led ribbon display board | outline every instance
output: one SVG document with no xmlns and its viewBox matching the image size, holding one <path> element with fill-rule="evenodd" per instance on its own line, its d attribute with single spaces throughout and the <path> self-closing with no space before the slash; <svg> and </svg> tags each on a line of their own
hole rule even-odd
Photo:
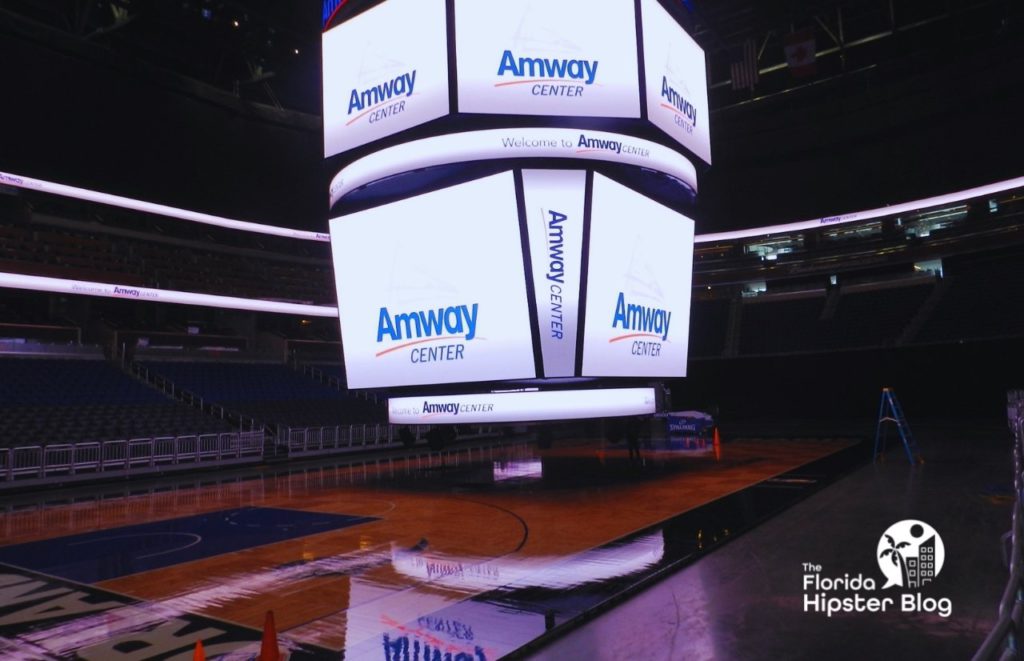
<svg viewBox="0 0 1024 661">
<path fill-rule="evenodd" d="M 653 414 L 655 410 L 655 394 L 653 388 L 619 388 L 615 389 L 595 389 L 471 394 L 388 398 L 389 422 L 393 424 L 486 424 L 494 422 L 520 422 L 610 417 Z"/>
<path fill-rule="evenodd" d="M 333 179 L 330 186 L 330 202 L 332 206 L 349 193 L 365 185 L 396 175 L 434 166 L 486 160 L 519 159 L 563 159 L 604 162 L 650 169 L 670 176 L 696 192 L 697 188 L 696 170 L 692 163 L 679 153 L 658 143 L 611 132 L 577 129 L 525 127 L 512 129 L 496 129 L 441 135 L 405 143 L 377 151 L 354 161 L 342 169 Z"/>
</svg>

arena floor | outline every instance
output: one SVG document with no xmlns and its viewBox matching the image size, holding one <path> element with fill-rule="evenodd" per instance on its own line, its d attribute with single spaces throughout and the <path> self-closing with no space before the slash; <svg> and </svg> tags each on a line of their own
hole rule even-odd
<svg viewBox="0 0 1024 661">
<path fill-rule="evenodd" d="M 724 443 L 720 460 L 707 453 L 644 450 L 641 460 L 631 460 L 625 449 L 593 440 L 559 441 L 546 451 L 526 442 L 457 448 L 447 452 L 273 468 L 223 475 L 100 487 L 9 502 L 0 517 L 0 655 L 7 659 L 190 659 L 196 639 L 203 641 L 207 654 L 249 659 L 258 648 L 267 611 L 272 609 L 281 647 L 291 650 L 291 658 L 412 659 L 441 657 L 479 661 L 523 653 L 552 630 L 595 612 L 786 507 L 863 460 L 863 449 L 849 439 L 748 439 Z"/>
</svg>

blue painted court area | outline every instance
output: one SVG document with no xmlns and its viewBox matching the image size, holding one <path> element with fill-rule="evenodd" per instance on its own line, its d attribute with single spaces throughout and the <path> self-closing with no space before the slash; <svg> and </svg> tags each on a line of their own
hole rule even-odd
<svg viewBox="0 0 1024 661">
<path fill-rule="evenodd" d="M 220 511 L 150 523 L 133 525 L 15 545 L 0 547 L 0 562 L 83 583 L 92 583 L 186 562 L 369 522 L 377 518 L 260 507 L 249 507 Z"/>
</svg>

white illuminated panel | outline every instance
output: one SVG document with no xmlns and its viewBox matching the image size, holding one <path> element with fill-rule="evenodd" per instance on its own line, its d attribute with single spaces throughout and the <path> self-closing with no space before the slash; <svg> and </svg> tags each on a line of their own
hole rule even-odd
<svg viewBox="0 0 1024 661">
<path fill-rule="evenodd" d="M 601 389 L 494 393 L 388 398 L 389 422 L 395 424 L 476 424 L 578 419 L 653 414 L 655 410 L 654 388 L 622 388 L 618 389 Z"/>
<path fill-rule="evenodd" d="M 629 376 L 680 377 L 686 375 L 694 229 L 693 220 L 596 173 L 593 186 L 582 369 L 582 376 Z"/>
<path fill-rule="evenodd" d="M 523 174 L 525 203 L 544 372 L 545 377 L 569 377 L 575 374 L 580 279 L 582 271 L 582 244 L 585 180 L 585 171 L 551 170 L 524 170 Z"/>
<path fill-rule="evenodd" d="M 631 2 L 602 3 L 598 10 L 591 0 L 506 0 L 502 2 L 482 2 L 478 0 L 455 0 L 455 15 L 459 112 L 572 116 L 640 117 L 635 8 Z"/>
<path fill-rule="evenodd" d="M 197 223 L 237 230 L 306 240 L 329 242 L 329 236 L 325 233 L 306 231 L 227 218 L 106 193 L 61 184 L 10 173 L 0 172 L 0 184 L 113 206 L 135 210 Z"/>
<path fill-rule="evenodd" d="M 705 53 L 656 0 L 641 0 L 647 109 L 649 120 L 707 163 L 711 163 L 708 98 Z"/>
<path fill-rule="evenodd" d="M 521 240 L 513 175 L 507 172 L 331 220 L 332 252 L 339 304 L 343 348 L 349 387 L 360 388 L 536 377 Z"/>
<path fill-rule="evenodd" d="M 149 302 L 182 304 L 209 307 L 325 317 L 336 317 L 338 312 L 336 307 L 299 304 L 207 294 L 148 288 L 131 285 L 74 280 L 10 273 L 0 273 L 0 287 L 80 295 L 116 298 Z"/>
<path fill-rule="evenodd" d="M 697 191 L 696 170 L 692 163 L 676 151 L 654 142 L 610 132 L 577 129 L 522 127 L 521 128 L 484 130 L 437 136 L 404 143 L 374 152 L 347 165 L 333 178 L 330 188 L 330 202 L 332 206 L 348 193 L 365 185 L 394 175 L 434 166 L 483 160 L 522 158 L 550 158 L 609 162 L 648 168 L 671 176 Z"/>
<path fill-rule="evenodd" d="M 389 0 L 323 34 L 323 89 L 324 153 L 327 157 L 412 127 L 447 114 L 449 110 L 446 10 L 444 0 Z"/>
</svg>

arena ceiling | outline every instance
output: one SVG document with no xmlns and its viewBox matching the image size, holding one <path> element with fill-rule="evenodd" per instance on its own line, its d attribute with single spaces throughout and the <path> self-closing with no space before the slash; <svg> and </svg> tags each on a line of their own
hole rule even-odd
<svg viewBox="0 0 1024 661">
<path fill-rule="evenodd" d="M 701 201 L 721 229 L 862 208 L 1019 174 L 1024 132 L 1015 128 L 1024 98 L 1024 3 L 1012 0 L 676 0 L 670 8 L 707 52 L 714 166 L 704 174 Z M 229 214 L 233 205 L 258 218 L 261 209 L 302 210 L 302 215 L 326 214 L 320 192 L 330 173 L 316 173 L 320 120 L 320 39 L 324 3 L 315 0 L 0 0 L 0 58 L 19 59 L 28 70 L 13 82 L 44 80 L 49 88 L 80 73 L 52 73 L 56 61 L 88 61 L 103 81 L 90 96 L 88 82 L 75 80 L 63 93 L 36 87 L 26 90 L 43 107 L 73 103 L 80 116 L 56 132 L 39 121 L 39 141 L 79 144 L 77 152 L 95 152 L 102 143 L 82 130 L 109 125 L 117 108 L 144 109 L 175 104 L 167 99 L 182 96 L 228 112 L 176 114 L 163 107 L 162 124 L 181 123 L 178 139 L 168 134 L 160 146 L 178 169 L 203 160 L 170 152 L 185 136 L 204 135 L 212 154 L 251 151 L 245 163 L 266 162 L 265 182 L 301 170 L 315 180 L 301 186 L 303 199 L 277 200 L 287 188 L 263 185 L 277 197 L 263 202 L 252 192 L 229 180 L 195 203 Z M 30 175 L 46 178 L 48 167 L 57 169 L 52 178 L 103 187 L 84 155 L 78 176 L 70 161 L 52 165 L 13 138 L 0 167 L 13 171 L 24 161 Z M 150 126 L 138 118 L 117 120 L 118 152 L 134 159 Z M 161 193 L 154 170 L 138 169 L 138 186 L 127 175 L 122 193 L 144 196 Z M 106 71 L 161 91 L 137 103 L 139 89 L 116 82 Z M 38 109 L 6 109 L 0 119 L 35 122 Z M 781 194 L 793 181 L 814 195 Z M 248 124 L 220 124 L 224 114 L 247 118 Z M 252 126 L 278 126 L 265 141 Z M 275 149 L 284 150 L 280 167 L 267 158 Z M 367 2 L 349 0 L 344 11 L 354 11 Z M 212 168 L 201 175 L 213 184 L 219 175 Z M 755 207 L 769 209 L 767 215 L 754 215 Z"/>
</svg>

